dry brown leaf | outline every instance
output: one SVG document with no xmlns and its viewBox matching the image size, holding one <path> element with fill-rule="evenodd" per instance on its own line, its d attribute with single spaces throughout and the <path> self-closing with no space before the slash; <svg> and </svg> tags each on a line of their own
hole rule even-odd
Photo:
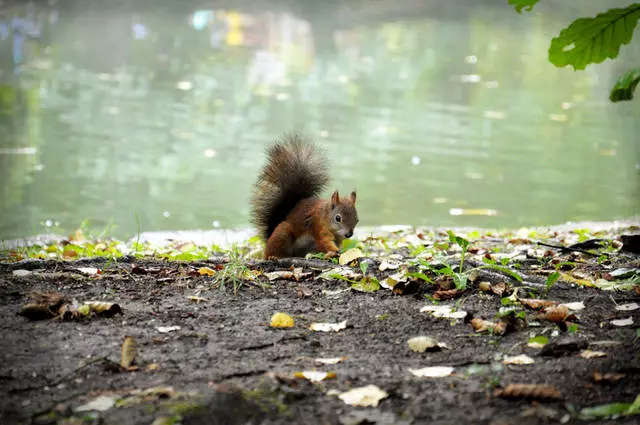
<svg viewBox="0 0 640 425">
<path fill-rule="evenodd" d="M 33 292 L 29 294 L 30 303 L 24 304 L 19 314 L 31 320 L 41 320 L 53 318 L 59 315 L 59 311 L 64 304 L 69 302 L 69 299 L 65 296 L 59 293 L 51 292 Z"/>
<path fill-rule="evenodd" d="M 522 304 L 530 308 L 535 309 L 540 309 L 557 305 L 558 304 L 556 301 L 541 299 L 523 299 L 519 298 L 518 301 Z"/>
<path fill-rule="evenodd" d="M 612 372 L 610 372 L 602 374 L 597 371 L 595 371 L 593 375 L 593 380 L 598 383 L 602 382 L 609 383 L 615 383 L 625 377 L 625 376 L 626 375 Z"/>
<path fill-rule="evenodd" d="M 121 347 L 121 358 L 120 365 L 124 368 L 128 368 L 134 364 L 137 353 L 136 342 L 132 336 L 126 336 Z"/>
<path fill-rule="evenodd" d="M 418 291 L 422 287 L 422 283 L 415 281 L 409 281 L 407 282 L 397 282 L 393 287 L 393 293 L 400 295 L 406 295 L 414 293 Z"/>
<path fill-rule="evenodd" d="M 433 298 L 437 300 L 443 300 L 452 299 L 457 297 L 464 292 L 457 289 L 451 289 L 449 290 L 438 290 L 433 294 Z"/>
<path fill-rule="evenodd" d="M 507 291 L 508 287 L 506 283 L 504 282 L 499 282 L 491 286 L 491 291 L 496 295 L 500 297 L 502 297 L 505 292 Z"/>
<path fill-rule="evenodd" d="M 556 305 L 544 309 L 543 312 L 535 317 L 539 320 L 548 320 L 554 322 L 564 322 L 568 320 L 575 320 L 575 315 L 571 313 L 569 309 L 566 306 Z"/>
<path fill-rule="evenodd" d="M 501 335 L 505 333 L 507 325 L 503 322 L 493 322 L 489 321 L 479 318 L 473 318 L 469 322 L 476 332 L 490 332 L 494 334 Z"/>
<path fill-rule="evenodd" d="M 543 400 L 558 400 L 562 399 L 562 395 L 555 387 L 548 385 L 526 384 L 509 384 L 505 389 L 496 389 L 494 393 L 495 396 L 505 398 L 521 398 Z"/>
</svg>

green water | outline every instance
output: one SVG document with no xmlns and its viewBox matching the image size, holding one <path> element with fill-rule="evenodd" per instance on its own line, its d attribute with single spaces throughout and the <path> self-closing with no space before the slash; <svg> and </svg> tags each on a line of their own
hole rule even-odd
<svg viewBox="0 0 640 425">
<path fill-rule="evenodd" d="M 552 224 L 580 220 L 608 220 L 640 214 L 640 101 L 609 104 L 608 92 L 614 81 L 640 57 L 640 34 L 615 60 L 588 67 L 584 72 L 556 68 L 546 61 L 549 40 L 577 16 L 591 16 L 621 2 L 545 2 L 531 14 L 519 15 L 503 1 L 404 2 L 400 1 L 288 2 L 243 2 L 240 9 L 207 10 L 206 2 L 90 2 L 59 0 L 55 6 L 1 6 L 0 52 L 0 240 L 52 231 L 73 231 L 85 218 L 96 228 L 114 225 L 112 232 L 125 237 L 141 231 L 248 227 L 248 201 L 253 181 L 263 161 L 264 147 L 284 131 L 301 131 L 328 150 L 334 172 L 331 189 L 357 190 L 361 226 L 399 224 L 496 227 Z M 21 42 L 10 20 L 17 16 L 32 22 Z"/>
</svg>

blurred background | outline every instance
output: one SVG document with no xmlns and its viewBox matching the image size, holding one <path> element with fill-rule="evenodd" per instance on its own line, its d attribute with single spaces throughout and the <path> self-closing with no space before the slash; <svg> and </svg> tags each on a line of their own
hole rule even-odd
<svg viewBox="0 0 640 425">
<path fill-rule="evenodd" d="M 250 226 L 248 202 L 255 177 L 264 160 L 264 147 L 285 131 L 300 131 L 317 141 L 329 152 L 333 171 L 331 189 L 357 190 L 361 225 L 404 224 L 450 226 L 508 227 L 554 224 L 568 221 L 625 219 L 640 212 L 640 100 L 611 104 L 607 94 L 617 78 L 640 59 L 640 35 L 622 49 L 618 59 L 577 71 L 556 68 L 546 60 L 550 39 L 576 18 L 595 14 L 630 1 L 544 0 L 531 12 L 519 16 L 505 0 L 237 0 L 231 1 L 199 0 L 53 0 L 0 2 L 0 240 L 54 231 L 71 231 L 87 219 L 95 227 L 111 226 L 111 234 L 125 238 L 140 230 L 224 229 Z"/>
</svg>

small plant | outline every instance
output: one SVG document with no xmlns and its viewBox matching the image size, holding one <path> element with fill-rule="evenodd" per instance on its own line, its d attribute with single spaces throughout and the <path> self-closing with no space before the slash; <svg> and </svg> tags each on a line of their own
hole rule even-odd
<svg viewBox="0 0 640 425">
<path fill-rule="evenodd" d="M 547 293 L 548 293 L 551 288 L 557 281 L 560 277 L 560 273 L 556 270 L 556 271 L 549 275 L 545 283 L 545 297 Z"/>
<path fill-rule="evenodd" d="M 228 283 L 233 285 L 234 296 L 238 291 L 243 284 L 245 279 L 247 279 L 251 273 L 250 269 L 245 264 L 245 257 L 237 245 L 233 245 L 229 253 L 229 260 L 219 272 L 215 274 L 213 281 L 216 286 L 217 284 L 222 291 Z"/>
<path fill-rule="evenodd" d="M 441 263 L 437 265 L 431 264 L 423 260 L 417 261 L 421 266 L 431 271 L 437 275 L 446 275 L 451 277 L 457 290 L 465 290 L 470 276 L 482 269 L 488 268 L 497 270 L 508 275 L 521 283 L 522 278 L 516 273 L 502 265 L 498 265 L 494 260 L 482 259 L 486 264 L 464 271 L 464 263 L 465 257 L 470 245 L 470 241 L 464 238 L 455 235 L 452 231 L 448 231 L 450 245 L 458 245 L 461 249 L 461 257 L 457 272 L 447 263 Z M 423 273 L 419 272 L 409 274 L 414 277 L 417 277 L 430 283 L 434 283 L 431 279 Z"/>
</svg>

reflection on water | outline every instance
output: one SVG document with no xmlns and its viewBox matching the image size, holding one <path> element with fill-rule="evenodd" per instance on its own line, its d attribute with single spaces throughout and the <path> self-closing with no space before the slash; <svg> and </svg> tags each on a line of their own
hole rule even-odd
<svg viewBox="0 0 640 425">
<path fill-rule="evenodd" d="M 297 1 L 287 11 L 274 1 L 243 2 L 242 9 L 212 9 L 205 1 L 117 3 L 70 0 L 57 3 L 3 6 L 0 12 L 0 239 L 41 233 L 46 226 L 73 229 L 85 218 L 98 228 L 114 222 L 119 236 L 145 230 L 228 228 L 248 225 L 248 197 L 266 145 L 284 131 L 299 130 L 319 141 L 330 152 L 335 187 L 346 191 L 357 187 L 362 225 L 401 223 L 444 225 L 506 226 L 546 224 L 585 219 L 605 220 L 640 213 L 639 101 L 609 105 L 608 90 L 619 74 L 636 63 L 640 42 L 622 49 L 620 58 L 577 73 L 549 65 L 546 56 L 549 39 L 578 15 L 590 16 L 619 2 L 549 2 L 536 7 L 536 14 L 518 15 L 502 1 L 402 2 L 388 0 L 331 2 Z"/>
</svg>

